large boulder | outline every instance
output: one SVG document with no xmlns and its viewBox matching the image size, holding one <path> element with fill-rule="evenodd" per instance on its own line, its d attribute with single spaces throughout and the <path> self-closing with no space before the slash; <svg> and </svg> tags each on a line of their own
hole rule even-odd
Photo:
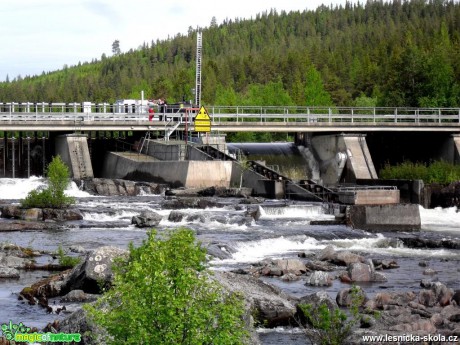
<svg viewBox="0 0 460 345">
<path fill-rule="evenodd" d="M 34 262 L 33 260 L 29 258 L 21 257 L 0 252 L 0 266 L 7 268 L 23 269 L 31 266 Z"/>
<path fill-rule="evenodd" d="M 99 327 L 89 320 L 86 310 L 82 309 L 79 309 L 62 320 L 53 322 L 52 324 L 48 324 L 43 331 L 45 332 L 74 333 L 79 333 L 81 336 L 79 345 L 105 345 L 109 335 L 104 329 Z"/>
<path fill-rule="evenodd" d="M 328 245 L 319 252 L 317 258 L 320 261 L 327 261 L 331 262 L 334 260 L 336 253 L 336 252 L 332 245 Z"/>
<path fill-rule="evenodd" d="M 346 272 L 342 273 L 341 277 L 341 281 L 346 282 L 384 282 L 388 280 L 385 275 L 379 272 L 376 272 L 373 264 L 372 260 L 369 259 L 367 263 L 357 262 L 349 264 Z"/>
<path fill-rule="evenodd" d="M 216 271 L 214 277 L 222 286 L 230 291 L 241 293 L 243 295 L 247 305 L 253 311 L 252 315 L 254 315 L 259 323 L 271 327 L 289 325 L 294 322 L 294 316 L 296 309 L 290 297 L 281 292 L 278 288 L 265 283 L 255 277 L 248 275 L 240 275 L 228 272 L 222 272 Z"/>
<path fill-rule="evenodd" d="M 29 221 L 38 221 L 43 220 L 43 210 L 39 208 L 29 208 L 31 209 L 26 209 L 22 210 L 21 215 L 21 219 Z"/>
<path fill-rule="evenodd" d="M 56 274 L 52 275 L 46 278 L 40 280 L 36 282 L 30 286 L 23 288 L 20 294 L 19 299 L 23 299 L 27 300 L 29 304 L 34 305 L 38 303 L 49 311 L 52 309 L 48 305 L 48 298 L 55 297 L 61 295 L 62 291 L 63 284 L 65 280 L 70 274 L 71 270 L 67 270 Z"/>
<path fill-rule="evenodd" d="M 297 276 L 304 274 L 307 270 L 304 263 L 298 259 L 282 259 L 273 261 L 267 260 L 265 264 L 260 270 L 259 273 L 263 275 L 270 276 L 281 276 L 289 274 L 293 274 Z"/>
<path fill-rule="evenodd" d="M 55 230 L 62 229 L 62 225 L 55 222 L 32 221 L 20 220 L 6 220 L 0 222 L 0 231 L 32 231 L 51 230 Z"/>
<path fill-rule="evenodd" d="M 85 180 L 83 186 L 84 190 L 94 194 L 108 196 L 116 196 L 120 195 L 127 196 L 134 196 L 145 193 L 150 194 L 159 194 L 163 192 L 166 187 L 155 183 L 132 181 L 120 179 L 115 179 L 93 178 L 95 179 Z"/>
<path fill-rule="evenodd" d="M 125 250 L 117 247 L 109 246 L 105 246 L 97 249 L 88 254 L 85 260 L 74 268 L 64 282 L 62 290 L 62 294 L 68 293 L 72 290 L 80 289 L 87 293 L 101 293 L 106 288 L 111 286 L 113 275 L 112 268 L 115 260 L 119 258 L 126 258 L 129 253 Z"/>
<path fill-rule="evenodd" d="M 454 291 L 446 286 L 440 282 L 422 282 L 424 287 L 429 290 L 422 290 L 419 295 L 419 299 L 421 304 L 428 306 L 432 306 L 438 304 L 443 307 L 449 305 L 453 296 L 454 296 Z"/>
<path fill-rule="evenodd" d="M 142 211 L 140 215 L 132 217 L 132 224 L 133 224 L 138 227 L 142 228 L 147 227 L 155 227 L 159 224 L 162 219 L 162 216 L 155 212 L 146 210 L 147 211 Z"/>
<path fill-rule="evenodd" d="M 338 293 L 336 297 L 336 301 L 339 306 L 344 307 L 349 307 L 360 300 L 362 301 L 362 304 L 366 301 L 367 297 L 365 292 L 361 287 L 357 286 L 355 287 L 356 291 L 355 291 L 351 288 L 341 289 Z"/>
<path fill-rule="evenodd" d="M 202 209 L 222 206 L 217 201 L 211 198 L 206 198 L 184 197 L 175 198 L 164 201 L 161 205 L 162 209 L 174 209 L 172 210 L 192 208 L 197 209 Z"/>
<path fill-rule="evenodd" d="M 346 251 L 340 251 L 339 253 L 338 251 L 334 257 L 333 255 L 332 262 L 337 264 L 338 265 L 348 266 L 349 264 L 356 263 L 361 263 L 365 261 L 364 257 L 360 255 Z"/>
<path fill-rule="evenodd" d="M 328 273 L 327 272 L 319 271 L 314 271 L 307 279 L 306 285 L 319 286 L 331 286 L 332 284 L 332 279 Z"/>
<path fill-rule="evenodd" d="M 296 306 L 297 311 L 296 313 L 296 317 L 303 325 L 307 324 L 308 317 L 304 313 L 303 308 L 300 307 L 303 305 L 310 305 L 312 310 L 317 310 L 323 304 L 325 304 L 327 308 L 331 311 L 339 307 L 338 306 L 337 303 L 328 295 L 326 291 L 320 291 L 315 293 L 304 296 L 299 300 Z"/>
<path fill-rule="evenodd" d="M 173 222 L 182 222 L 184 218 L 188 217 L 187 216 L 187 214 L 185 212 L 176 210 L 172 210 L 169 215 L 168 217 L 168 221 Z"/>
<path fill-rule="evenodd" d="M 4 218 L 9 218 L 20 219 L 21 217 L 22 211 L 19 205 L 5 205 L 0 208 L 1 217 Z"/>
<path fill-rule="evenodd" d="M 24 220 L 29 221 L 56 220 L 54 221 L 65 221 L 82 220 L 83 216 L 78 209 L 68 208 L 62 209 L 46 208 L 42 209 L 38 208 L 27 208 L 23 209 L 18 205 L 8 205 L 1 208 L 1 216 L 4 218 L 11 218 Z"/>
<path fill-rule="evenodd" d="M 62 209 L 46 208 L 42 210 L 43 214 L 43 220 L 67 221 L 75 221 L 82 220 L 83 216 L 81 212 L 77 209 L 69 208 L 71 209 Z"/>
<path fill-rule="evenodd" d="M 276 266 L 280 268 L 281 269 L 283 274 L 293 273 L 293 274 L 297 275 L 301 275 L 305 273 L 306 271 L 306 267 L 304 263 L 298 259 L 281 259 L 275 261 Z"/>
<path fill-rule="evenodd" d="M 10 278 L 8 279 L 14 278 L 18 278 L 20 277 L 19 272 L 17 269 L 10 267 L 0 266 L 0 278 Z"/>
<path fill-rule="evenodd" d="M 60 302 L 75 303 L 91 302 L 96 300 L 99 296 L 100 295 L 92 294 L 88 294 L 83 291 L 84 290 L 72 290 L 60 299 Z"/>
<path fill-rule="evenodd" d="M 347 270 L 351 280 L 354 282 L 371 282 L 372 280 L 372 271 L 371 267 L 367 264 L 358 262 L 359 263 L 353 263 L 349 265 Z"/>
</svg>

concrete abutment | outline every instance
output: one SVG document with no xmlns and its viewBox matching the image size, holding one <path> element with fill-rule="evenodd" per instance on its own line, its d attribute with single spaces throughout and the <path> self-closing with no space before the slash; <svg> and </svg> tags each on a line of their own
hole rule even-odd
<svg viewBox="0 0 460 345">
<path fill-rule="evenodd" d="M 68 166 L 71 174 L 71 178 L 75 180 L 80 180 L 94 177 L 91 160 L 88 147 L 87 136 L 80 134 L 69 134 L 56 137 L 55 146 L 55 151 Z"/>
<path fill-rule="evenodd" d="M 314 136 L 310 133 L 303 133 L 303 135 L 297 138 L 297 143 L 308 164 L 311 178 L 327 186 L 334 186 L 340 183 L 355 183 L 357 179 L 377 179 L 378 177 L 366 140 L 366 136 L 362 134 L 319 135 Z"/>
</svg>

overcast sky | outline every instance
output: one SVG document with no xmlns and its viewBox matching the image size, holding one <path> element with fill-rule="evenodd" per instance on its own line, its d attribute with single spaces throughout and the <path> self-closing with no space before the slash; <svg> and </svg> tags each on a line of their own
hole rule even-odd
<svg viewBox="0 0 460 345">
<path fill-rule="evenodd" d="M 10 80 L 18 76 L 35 75 L 60 69 L 65 65 L 70 66 L 100 58 L 104 52 L 107 56 L 112 55 L 112 43 L 119 39 L 122 52 L 137 48 L 144 43 L 173 37 L 178 33 L 186 34 L 189 27 L 207 27 L 215 16 L 219 25 L 224 19 L 249 18 L 270 9 L 290 11 L 302 11 L 306 9 L 315 9 L 322 4 L 345 4 L 345 0 L 330 1 L 318 0 L 234 0 L 228 1 L 206 0 L 70 0 L 2 0 L 0 10 L 1 45 L 0 50 L 0 81 L 5 81 L 7 74 Z"/>
</svg>

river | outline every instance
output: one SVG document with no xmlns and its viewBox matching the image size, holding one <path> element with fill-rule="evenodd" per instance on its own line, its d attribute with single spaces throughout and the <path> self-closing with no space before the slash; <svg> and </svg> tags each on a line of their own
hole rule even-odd
<svg viewBox="0 0 460 345">
<path fill-rule="evenodd" d="M 300 253 L 317 251 L 331 244 L 337 251 L 346 249 L 374 259 L 394 258 L 400 267 L 396 269 L 383 271 L 389 281 L 362 286 L 369 296 L 379 291 L 420 290 L 420 280 L 428 278 L 440 281 L 450 288 L 460 289 L 460 250 L 438 248 L 430 249 L 413 249 L 405 247 L 395 236 L 415 236 L 409 233 L 384 233 L 374 234 L 340 225 L 327 226 L 311 225 L 311 220 L 332 218 L 325 214 L 320 204 L 295 203 L 288 201 L 266 201 L 261 207 L 261 219 L 249 222 L 244 221 L 245 205 L 234 208 L 238 200 L 224 199 L 220 207 L 202 210 L 188 209 L 182 211 L 192 215 L 194 220 L 175 223 L 168 221 L 169 210 L 160 208 L 165 197 L 161 195 L 142 195 L 135 197 L 95 197 L 79 190 L 73 183 L 66 193 L 77 197 L 77 207 L 83 211 L 84 221 L 67 223 L 67 229 L 55 231 L 2 232 L 0 241 L 47 251 L 55 251 L 60 245 L 64 250 L 77 245 L 89 250 L 105 245 L 113 245 L 126 248 L 129 243 L 139 244 L 146 236 L 146 230 L 141 230 L 131 225 L 131 217 L 143 210 L 152 210 L 162 215 L 163 219 L 158 227 L 159 230 L 181 226 L 186 226 L 195 230 L 200 241 L 224 254 L 209 261 L 213 270 L 232 270 L 238 268 L 245 268 L 266 258 L 281 258 L 296 257 Z M 0 324 L 11 320 L 24 323 L 28 326 L 44 327 L 47 323 L 66 315 L 47 314 L 41 307 L 26 305 L 16 298 L 23 287 L 50 273 L 42 271 L 22 272 L 19 280 L 0 279 Z M 443 238 L 460 239 L 460 215 L 455 208 L 426 210 L 421 207 L 422 231 L 416 235 L 425 238 Z M 32 189 L 44 185 L 44 179 L 33 177 L 27 179 L 0 179 L 0 202 L 17 202 Z M 304 340 L 298 329 L 278 328 L 274 330 L 258 329 L 263 344 L 303 344 Z M 303 280 L 292 282 L 283 282 L 277 278 L 262 278 L 280 287 L 289 294 L 300 297 L 325 288 L 305 286 Z M 334 279 L 333 285 L 326 290 L 334 298 L 338 291 L 347 286 Z M 438 273 L 430 278 L 423 274 L 424 268 L 419 265 L 422 260 Z M 67 308 L 70 312 L 79 306 L 68 304 Z M 289 207 L 271 207 L 285 202 Z M 41 260 L 51 260 L 50 256 L 44 256 Z"/>
</svg>

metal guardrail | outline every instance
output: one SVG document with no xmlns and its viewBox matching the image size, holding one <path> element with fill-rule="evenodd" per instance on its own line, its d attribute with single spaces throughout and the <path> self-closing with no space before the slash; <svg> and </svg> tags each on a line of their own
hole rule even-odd
<svg viewBox="0 0 460 345">
<path fill-rule="evenodd" d="M 334 191 L 339 192 L 354 192 L 364 190 L 395 190 L 398 188 L 395 186 L 382 186 L 376 185 L 374 186 L 356 185 L 352 186 L 341 186 L 337 188 L 334 188 Z"/>
<path fill-rule="evenodd" d="M 295 106 L 267 106 L 263 107 L 251 106 L 208 106 L 207 110 L 213 124 L 223 124 L 230 122 L 238 124 L 255 122 L 260 123 L 285 123 L 286 125 L 298 123 L 316 125 L 320 126 L 327 123 L 346 124 L 390 125 L 401 123 L 418 125 L 424 123 L 452 125 L 460 124 L 460 108 L 431 108 L 377 107 L 317 107 Z M 136 121 L 149 121 L 149 114 L 145 105 L 132 106 L 125 112 L 117 112 L 120 108 L 108 103 L 93 104 L 88 102 L 80 103 L 27 103 L 0 103 L 0 121 L 36 121 L 92 121 L 96 122 L 109 121 L 119 122 Z M 156 112 L 153 121 L 174 117 L 181 123 L 185 123 L 185 111 L 180 113 L 162 112 Z M 189 118 L 187 122 L 191 123 L 193 119 Z"/>
</svg>

